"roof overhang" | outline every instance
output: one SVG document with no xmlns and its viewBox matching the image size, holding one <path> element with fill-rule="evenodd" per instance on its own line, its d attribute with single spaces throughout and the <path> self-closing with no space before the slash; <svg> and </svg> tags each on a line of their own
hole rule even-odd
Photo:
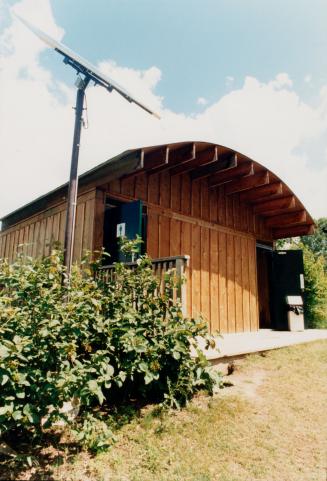
<svg viewBox="0 0 327 481">
<path fill-rule="evenodd" d="M 173 177 L 188 172 L 193 180 L 208 178 L 209 189 L 215 189 L 224 184 L 226 196 L 239 195 L 241 201 L 252 206 L 253 212 L 263 219 L 267 227 L 271 228 L 273 239 L 313 234 L 314 228 L 314 221 L 299 199 L 279 177 L 264 166 L 242 154 L 224 146 L 205 142 L 191 142 L 184 142 L 145 147 L 127 151 L 103 163 L 79 176 L 79 186 L 91 183 L 96 186 L 100 186 L 106 182 L 119 178 L 134 175 L 145 170 L 149 175 L 163 171 L 168 170 Z M 45 209 L 48 203 L 54 198 L 66 196 L 68 183 L 39 198 L 2 218 L 4 229 Z"/>
</svg>

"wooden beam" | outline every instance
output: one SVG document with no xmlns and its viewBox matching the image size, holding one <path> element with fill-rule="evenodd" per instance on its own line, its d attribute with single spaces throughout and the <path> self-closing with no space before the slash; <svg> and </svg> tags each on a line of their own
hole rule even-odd
<svg viewBox="0 0 327 481">
<path fill-rule="evenodd" d="M 264 215 L 273 211 L 281 209 L 287 209 L 295 207 L 295 198 L 292 194 L 291 196 L 283 197 L 276 199 L 270 200 L 266 200 L 262 202 L 256 204 L 253 208 L 253 213 L 256 214 Z"/>
<path fill-rule="evenodd" d="M 233 168 L 237 166 L 237 154 L 233 153 L 232 155 L 228 154 L 229 155 L 219 156 L 219 154 L 215 161 L 207 165 L 202 166 L 196 169 L 191 172 L 191 179 L 194 180 L 207 177 L 211 175 L 224 170 Z"/>
<path fill-rule="evenodd" d="M 168 170 L 177 165 L 183 165 L 183 163 L 194 159 L 196 154 L 196 143 L 189 143 L 173 150 L 167 146 L 168 151 L 167 154 L 167 162 L 166 162 L 151 169 L 148 173 L 152 174 L 160 172 L 164 170 Z"/>
<path fill-rule="evenodd" d="M 253 162 L 245 162 L 235 167 L 229 168 L 217 173 L 210 178 L 209 185 L 211 189 L 217 186 L 246 175 L 253 175 L 254 171 Z"/>
<path fill-rule="evenodd" d="M 271 217 L 275 217 L 288 213 L 293 213 L 298 212 L 303 210 L 303 206 L 299 205 L 295 205 L 297 206 L 287 209 L 277 209 L 273 211 L 270 211 L 259 215 L 267 219 Z"/>
<path fill-rule="evenodd" d="M 254 234 L 235 229 L 237 228 L 226 227 L 220 224 L 191 216 L 175 212 L 168 208 L 164 208 L 152 203 L 146 202 L 145 204 L 148 208 L 149 212 L 153 213 L 183 222 L 188 223 L 195 226 L 203 227 L 211 229 L 228 234 L 236 235 L 241 237 L 254 240 L 255 238 Z M 122 196 L 115 195 L 116 198 L 122 198 Z M 264 240 L 269 241 L 269 239 L 261 239 Z"/>
<path fill-rule="evenodd" d="M 253 175 L 249 175 L 242 178 L 238 180 L 232 181 L 227 184 L 225 190 L 225 194 L 228 195 L 234 194 L 240 192 L 249 190 L 258 186 L 265 185 L 269 183 L 269 175 L 268 171 L 264 171 Z"/>
<path fill-rule="evenodd" d="M 113 159 L 103 163 L 101 167 L 96 167 L 85 173 L 79 176 L 79 187 L 78 191 L 80 194 L 84 186 L 88 190 L 92 187 L 100 187 L 112 180 L 131 175 L 141 171 L 144 167 L 144 149 L 137 149 L 116 157 Z"/>
<path fill-rule="evenodd" d="M 146 171 L 150 171 L 159 167 L 166 166 L 168 163 L 169 149 L 167 146 L 163 146 L 157 149 L 156 149 L 149 152 L 144 151 L 144 158 L 143 162 L 144 164 L 144 168 Z"/>
<path fill-rule="evenodd" d="M 275 182 L 270 184 L 258 187 L 240 194 L 240 202 L 247 202 L 254 203 L 261 202 L 270 198 L 274 196 L 281 196 L 283 193 L 283 186 L 282 182 Z"/>
<path fill-rule="evenodd" d="M 310 225 L 306 224 L 302 225 L 286 227 L 273 229 L 272 233 L 273 237 L 274 240 L 289 237 L 293 237 L 313 234 L 315 229 L 313 224 Z"/>
<path fill-rule="evenodd" d="M 292 225 L 297 224 L 302 224 L 306 223 L 306 212 L 307 211 L 303 210 L 301 211 L 287 214 L 275 216 L 268 218 L 265 222 L 266 226 L 269 227 L 274 227 L 278 228 L 284 226 L 289 225 L 291 230 Z"/>
<path fill-rule="evenodd" d="M 171 176 L 182 174 L 202 165 L 217 161 L 218 156 L 217 152 L 219 148 L 216 146 L 210 146 L 209 148 L 196 153 L 195 157 L 190 159 L 175 167 L 170 170 Z"/>
<path fill-rule="evenodd" d="M 195 159 L 196 155 L 196 144 L 194 143 L 189 143 L 187 144 L 182 146 L 176 149 L 172 150 L 173 149 L 170 150 L 169 159 L 169 167 L 173 167 L 173 166 L 189 162 L 191 160 Z"/>
</svg>

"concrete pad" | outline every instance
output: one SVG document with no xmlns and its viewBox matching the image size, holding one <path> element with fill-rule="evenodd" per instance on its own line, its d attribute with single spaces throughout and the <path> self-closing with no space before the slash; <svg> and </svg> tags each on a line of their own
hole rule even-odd
<svg viewBox="0 0 327 481">
<path fill-rule="evenodd" d="M 231 334 L 226 334 L 216 338 L 216 343 L 219 350 L 211 349 L 205 350 L 203 339 L 199 339 L 199 345 L 209 360 L 219 359 L 245 355 L 251 353 L 260 352 L 318 340 L 327 339 L 327 329 L 308 329 L 301 332 L 280 331 L 264 329 L 254 332 Z"/>
</svg>

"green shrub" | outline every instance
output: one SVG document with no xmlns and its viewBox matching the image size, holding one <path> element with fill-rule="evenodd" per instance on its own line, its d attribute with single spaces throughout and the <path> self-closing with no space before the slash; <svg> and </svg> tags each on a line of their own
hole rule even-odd
<svg viewBox="0 0 327 481">
<path fill-rule="evenodd" d="M 311 244 L 303 243 L 301 238 L 276 241 L 279 249 L 283 249 L 286 243 L 288 249 L 300 249 L 303 251 L 304 271 L 305 282 L 304 295 L 304 314 L 307 327 L 312 328 L 327 328 L 327 279 L 326 260 L 324 256 L 319 253 L 322 251 L 323 244 L 319 238 L 316 244 L 311 240 Z M 307 242 L 309 236 L 304 238 Z"/>
<path fill-rule="evenodd" d="M 309 247 L 302 245 L 304 261 L 305 283 L 304 299 L 305 301 L 305 317 L 308 327 L 315 328 L 327 328 L 327 273 L 325 269 L 325 259 L 321 256 L 316 256 Z"/>
<path fill-rule="evenodd" d="M 327 218 L 320 218 L 314 221 L 316 225 L 314 235 L 305 236 L 301 237 L 301 242 L 306 246 L 314 253 L 316 257 L 322 256 L 324 260 L 324 268 L 326 273 L 327 271 Z"/>
<path fill-rule="evenodd" d="M 157 280 L 152 273 L 151 262 L 146 256 L 139 259 L 137 267 L 133 272 L 122 264 L 116 263 L 113 280 L 105 282 L 99 272 L 100 261 L 88 267 L 74 266 L 70 282 L 61 283 L 64 272 L 61 254 L 55 250 L 49 257 L 39 260 L 21 257 L 11 266 L 3 259 L 0 263 L 0 435 L 21 432 L 39 434 L 43 428 L 50 427 L 56 419 L 68 417 L 61 411 L 64 402 L 78 398 L 81 404 L 80 425 L 84 434 L 79 435 L 81 442 L 91 438 L 90 445 L 94 449 L 94 438 L 92 428 L 94 410 L 104 403 L 109 407 L 135 399 L 160 402 L 166 406 L 178 407 L 185 404 L 198 389 L 207 389 L 210 393 L 219 378 L 209 366 L 202 352 L 197 349 L 195 340 L 196 336 L 206 336 L 208 344 L 214 341 L 208 336 L 206 322 L 182 317 L 180 306 L 172 304 L 169 294 L 175 283 L 174 275 L 167 275 L 165 294 L 157 296 Z M 100 442 L 102 447 L 111 436 L 100 422 Z M 196 348 L 197 357 L 193 359 L 190 354 L 191 344 Z"/>
</svg>

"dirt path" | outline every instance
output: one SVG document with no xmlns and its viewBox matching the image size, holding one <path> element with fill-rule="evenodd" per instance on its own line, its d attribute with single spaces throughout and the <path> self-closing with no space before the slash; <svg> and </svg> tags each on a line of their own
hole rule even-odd
<svg viewBox="0 0 327 481">
<path fill-rule="evenodd" d="M 219 392 L 221 396 L 229 396 L 240 395 L 245 397 L 245 398 L 259 402 L 262 400 L 262 396 L 260 392 L 260 388 L 264 383 L 266 379 L 268 374 L 266 370 L 259 369 L 255 369 L 250 373 L 243 372 L 242 370 L 238 370 L 234 371 L 231 375 L 225 377 L 225 388 Z"/>
</svg>

